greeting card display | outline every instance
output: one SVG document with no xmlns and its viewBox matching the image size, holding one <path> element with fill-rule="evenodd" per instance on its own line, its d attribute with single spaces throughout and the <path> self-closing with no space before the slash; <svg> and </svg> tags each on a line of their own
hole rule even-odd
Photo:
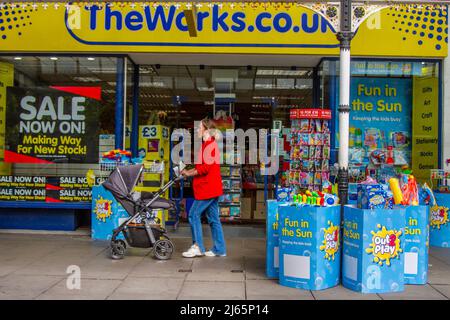
<svg viewBox="0 0 450 320">
<path fill-rule="evenodd" d="M 327 110 L 317 109 L 295 109 L 291 114 L 291 137 L 290 142 L 291 146 L 289 180 L 290 185 L 313 190 L 321 190 L 322 183 L 329 180 L 330 138 L 330 134 L 329 121 L 330 115 Z"/>
</svg>

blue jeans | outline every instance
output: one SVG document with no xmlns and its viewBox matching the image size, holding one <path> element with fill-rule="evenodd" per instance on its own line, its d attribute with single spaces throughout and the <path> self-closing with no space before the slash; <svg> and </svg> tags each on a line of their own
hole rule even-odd
<svg viewBox="0 0 450 320">
<path fill-rule="evenodd" d="M 191 208 L 189 212 L 189 222 L 191 227 L 193 243 L 197 244 L 202 252 L 205 252 L 203 241 L 201 218 L 203 212 L 206 212 L 206 216 L 211 229 L 211 231 L 213 242 L 212 252 L 219 255 L 226 254 L 226 249 L 223 231 L 219 215 L 218 198 L 212 198 L 214 199 L 202 200 L 194 200 Z"/>
</svg>

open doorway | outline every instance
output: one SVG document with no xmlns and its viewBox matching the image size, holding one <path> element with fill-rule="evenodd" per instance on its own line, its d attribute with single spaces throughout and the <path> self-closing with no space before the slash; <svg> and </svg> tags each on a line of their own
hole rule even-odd
<svg viewBox="0 0 450 320">
<path fill-rule="evenodd" d="M 269 129 L 277 127 L 290 128 L 289 110 L 293 108 L 313 107 L 313 68 L 256 66 L 175 65 L 140 65 L 139 126 L 166 125 L 171 132 L 177 128 L 192 129 L 195 121 L 208 117 L 218 120 L 224 116 L 233 118 L 234 129 L 241 129 L 245 131 L 249 129 Z M 265 216 L 265 186 L 270 198 L 276 177 L 271 175 L 264 185 L 264 177 L 260 175 L 258 164 L 245 164 L 237 168 L 223 168 L 223 180 L 225 193 L 220 203 L 221 217 L 223 221 L 240 223 L 247 222 L 263 223 Z M 185 219 L 193 198 L 190 182 L 186 180 L 183 191 L 183 204 L 180 217 Z M 282 164 L 284 159 L 280 159 Z"/>
</svg>

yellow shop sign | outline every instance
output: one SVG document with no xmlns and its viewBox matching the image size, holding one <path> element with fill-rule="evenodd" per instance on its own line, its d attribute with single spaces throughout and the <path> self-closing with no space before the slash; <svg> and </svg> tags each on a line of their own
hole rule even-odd
<svg viewBox="0 0 450 320">
<path fill-rule="evenodd" d="M 119 2 L 92 4 L 73 4 L 61 2 L 43 7 L 38 4 L 24 3 L 16 7 L 6 6 L 0 10 L 0 51 L 15 52 L 100 52 L 104 53 L 153 52 L 241 53 L 338 55 L 339 45 L 334 28 L 322 15 L 300 4 L 260 3 L 139 3 Z M 387 7 L 375 13 L 359 26 L 353 41 L 352 51 L 354 55 L 414 56 L 445 57 L 447 52 L 447 7 L 430 6 L 429 10 L 420 11 L 412 5 Z"/>
</svg>

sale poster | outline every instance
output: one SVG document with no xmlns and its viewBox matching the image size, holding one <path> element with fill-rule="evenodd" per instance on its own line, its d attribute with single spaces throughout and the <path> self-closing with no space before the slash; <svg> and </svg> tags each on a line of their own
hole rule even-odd
<svg viewBox="0 0 450 320">
<path fill-rule="evenodd" d="M 7 87 L 6 139 L 5 162 L 22 163 L 98 163 L 98 140 L 99 128 L 98 121 L 101 108 L 101 87 L 61 87 L 31 88 Z"/>
</svg>

